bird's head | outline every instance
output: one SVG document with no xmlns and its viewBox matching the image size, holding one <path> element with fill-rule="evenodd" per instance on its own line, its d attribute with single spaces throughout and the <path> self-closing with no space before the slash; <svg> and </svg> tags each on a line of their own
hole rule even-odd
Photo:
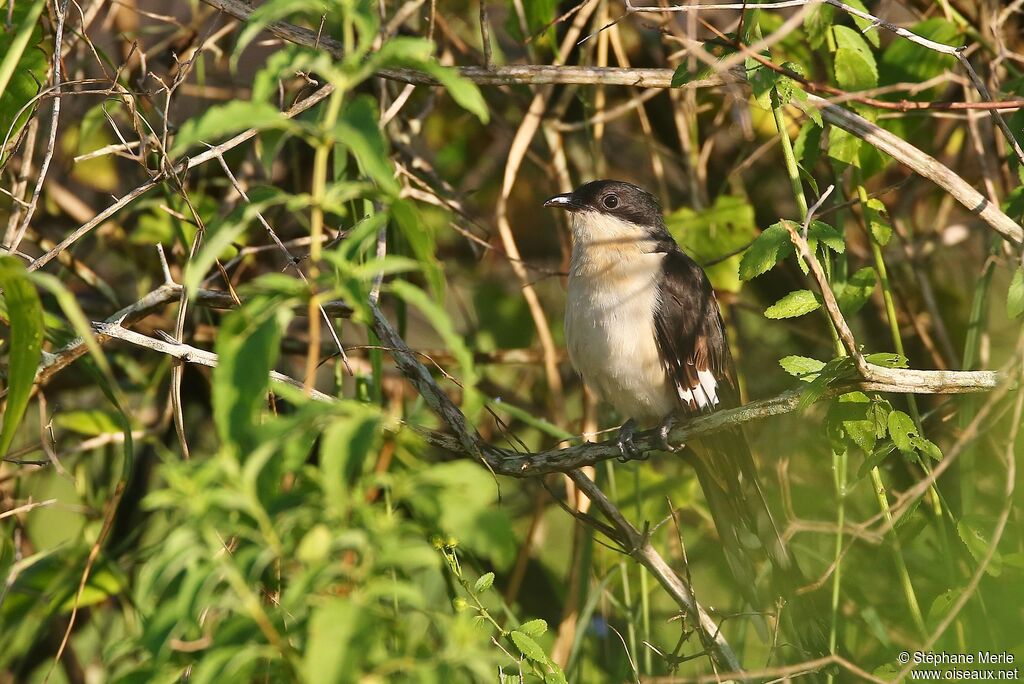
<svg viewBox="0 0 1024 684">
<path fill-rule="evenodd" d="M 604 245 L 627 245 L 654 240 L 659 241 L 667 237 L 665 226 L 660 205 L 656 197 L 634 184 L 616 180 L 597 180 L 583 184 L 572 192 L 556 195 L 544 201 L 544 206 L 563 209 L 571 213 L 574 242 L 577 246 Z"/>
</svg>

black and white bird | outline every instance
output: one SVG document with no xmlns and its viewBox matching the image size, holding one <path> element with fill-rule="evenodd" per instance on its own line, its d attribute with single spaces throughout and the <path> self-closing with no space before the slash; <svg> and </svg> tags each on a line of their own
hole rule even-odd
<svg viewBox="0 0 1024 684">
<path fill-rule="evenodd" d="M 566 341 L 570 360 L 587 385 L 626 419 L 619 432 L 619 447 L 624 459 L 641 457 L 632 440 L 638 426 L 660 426 L 664 449 L 675 451 L 665 440 L 675 418 L 740 404 L 726 332 L 713 289 L 703 269 L 681 250 L 667 230 L 657 198 L 634 184 L 612 180 L 597 180 L 548 199 L 543 205 L 571 212 L 572 249 L 565 320 Z M 741 428 L 733 428 L 687 444 L 683 454 L 693 463 L 723 545 L 727 562 L 747 600 L 758 606 L 754 592 L 757 560 L 767 557 L 772 564 L 775 588 L 788 598 L 805 583 L 778 530 L 757 481 L 753 459 Z M 814 638 L 809 649 L 820 650 L 820 638 Z"/>
</svg>

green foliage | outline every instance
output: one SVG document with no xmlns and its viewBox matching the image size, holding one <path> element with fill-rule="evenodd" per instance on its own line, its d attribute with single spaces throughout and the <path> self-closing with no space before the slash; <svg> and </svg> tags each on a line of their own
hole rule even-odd
<svg viewBox="0 0 1024 684">
<path fill-rule="evenodd" d="M 7 380 L 7 395 L 0 436 L 0 456 L 6 455 L 28 403 L 37 367 L 42 356 L 43 328 L 42 309 L 38 295 L 20 262 L 14 256 L 0 256 L 0 283 L 10 330 L 9 374 Z"/>
<path fill-rule="evenodd" d="M 25 108 L 39 90 L 39 83 L 45 79 L 47 60 L 39 46 L 42 35 L 42 28 L 38 20 L 46 4 L 44 0 L 14 3 L 9 0 L 4 6 L 5 30 L 0 31 L 0 81 L 0 142 L 0 150 L 6 151 L 7 141 L 14 139 L 27 121 L 33 108 Z M 0 161 L 8 161 L 0 156 Z"/>
<path fill-rule="evenodd" d="M 1024 314 L 1024 267 L 1020 267 L 1015 269 L 1012 277 L 1007 296 L 1007 303 L 1006 308 L 1008 317 L 1012 319 L 1019 318 Z"/>
<path fill-rule="evenodd" d="M 372 299 L 494 453 L 512 455 L 603 439 L 626 418 L 589 398 L 565 359 L 560 326 L 570 235 L 537 205 L 558 184 L 605 176 L 630 179 L 662 196 L 672 236 L 710 273 L 737 364 L 736 385 L 749 402 L 801 392 L 797 409 L 744 424 L 762 491 L 805 574 L 810 618 L 837 629 L 839 656 L 867 671 L 897 674 L 893 653 L 926 639 L 944 653 L 1013 648 L 1024 605 L 1019 489 L 1007 500 L 1007 451 L 1017 387 L 979 413 L 993 395 L 904 397 L 861 381 L 820 307 L 819 288 L 793 253 L 788 228 L 803 229 L 801 209 L 834 186 L 805 235 L 868 363 L 888 368 L 1001 367 L 1014 356 L 1024 305 L 1024 272 L 978 217 L 926 181 L 890 188 L 901 176 L 868 142 L 824 124 L 801 80 L 856 92 L 905 83 L 873 97 L 926 100 L 963 99 L 947 82 L 955 63 L 832 5 L 810 3 L 802 26 L 775 37 L 789 14 L 762 9 L 736 13 L 736 35 L 702 43 L 717 62 L 764 37 L 772 42 L 760 55 L 787 73 L 746 59 L 749 86 L 738 83 L 637 100 L 638 86 L 473 84 L 447 63 L 480 68 L 481 24 L 448 8 L 353 0 L 267 0 L 231 33 L 200 4 L 183 3 L 175 23 L 140 14 L 138 31 L 91 22 L 86 45 L 74 10 L 65 29 L 63 106 L 53 159 L 19 255 L 0 259 L 0 452 L 0 669 L 13 681 L 71 680 L 77 661 L 89 680 L 119 682 L 576 682 L 706 678 L 722 671 L 658 579 L 605 537 L 598 513 L 559 477 L 510 479 L 435 445 L 453 439 L 371 330 Z M 653 457 L 649 463 L 597 463 L 594 480 L 713 613 L 746 668 L 792 667 L 807 658 L 754 614 L 774 610 L 770 563 L 755 551 L 757 605 L 747 605 L 722 550 L 705 495 L 688 459 Z M 548 27 L 568 5 L 544 0 L 489 7 L 493 63 L 676 66 L 672 86 L 712 76 L 720 63 L 690 65 L 679 44 L 635 16 L 620 17 L 593 3 Z M 0 226 L 29 200 L 47 137 L 51 98 L 12 117 L 47 84 L 55 28 L 42 0 L 25 0 L 0 30 L 0 125 L 12 129 L 3 164 Z M 976 188 L 985 181 L 973 151 L 977 135 L 963 117 L 887 112 L 844 97 L 842 104 L 941 160 Z M 22 264 L 168 165 L 252 129 L 252 139 L 223 152 L 245 200 L 214 160 L 168 178 L 81 238 L 41 271 L 26 274 Z M 950 46 L 971 39 L 970 59 L 985 78 L 996 55 L 1020 53 L 1020 37 L 971 23 L 973 0 L 910 28 Z M 215 369 L 171 359 L 146 343 L 97 338 L 93 324 L 138 301 L 122 325 L 152 339 L 177 329 L 179 297 L 161 286 L 168 277 L 186 288 L 183 342 L 219 355 Z M 805 202 L 798 201 L 782 162 L 773 103 L 791 137 Z M 515 263 L 493 232 L 496 199 L 502 196 L 520 255 Z M 992 84 L 1001 100 L 1024 94 L 1024 80 L 1004 58 Z M 539 134 L 528 142 L 514 136 L 535 97 L 549 93 Z M 263 38 L 275 22 L 289 23 L 330 51 Z M 1024 213 L 1023 188 L 998 187 L 1004 210 L 1017 221 Z M 567 54 L 554 53 L 567 27 L 596 8 Z M 325 85 L 334 91 L 299 116 L 287 117 L 289 107 Z M 549 375 L 537 327 L 552 331 L 557 368 Z M 242 304 L 216 309 L 198 289 L 235 293 Z M 953 620 L 945 634 L 920 634 L 909 599 L 926 610 L 925 630 Z M 68 344 L 81 359 L 63 358 L 33 385 L 37 369 Z M 518 177 L 505 178 L 514 139 L 525 154 Z M 124 138 L 132 148 L 76 161 Z M 1007 178 L 1024 182 L 1023 169 L 1010 154 Z M 433 82 L 406 88 L 409 69 Z M 1024 113 L 1005 113 L 1012 130 L 1021 129 Z M 980 584 L 971 577 L 991 557 Z"/>
<path fill-rule="evenodd" d="M 793 252 L 793 247 L 788 231 L 781 221 L 770 226 L 761 233 L 743 254 L 739 267 L 739 276 L 741 280 L 750 280 L 767 272 L 778 262 Z"/>
<path fill-rule="evenodd" d="M 738 292 L 741 285 L 738 270 L 740 259 L 738 252 L 754 238 L 756 227 L 753 209 L 745 198 L 727 195 L 719 195 L 712 206 L 698 213 L 689 207 L 682 207 L 665 217 L 670 232 L 679 243 L 699 264 L 715 263 L 706 267 L 709 278 L 716 289 L 729 292 Z"/>
<path fill-rule="evenodd" d="M 788 294 L 765 310 L 765 316 L 772 319 L 777 319 L 797 317 L 816 310 L 820 307 L 819 297 L 809 290 L 798 290 Z"/>
</svg>

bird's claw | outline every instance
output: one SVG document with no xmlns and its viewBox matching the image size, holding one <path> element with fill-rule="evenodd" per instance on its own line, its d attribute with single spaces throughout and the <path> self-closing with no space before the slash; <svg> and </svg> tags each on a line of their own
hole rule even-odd
<svg viewBox="0 0 1024 684">
<path fill-rule="evenodd" d="M 631 460 L 646 460 L 649 456 L 638 449 L 635 445 L 634 440 L 637 424 L 633 419 L 629 419 L 620 428 L 618 439 L 618 444 L 621 456 L 617 459 L 623 464 Z"/>
<path fill-rule="evenodd" d="M 676 446 L 669 443 L 668 438 L 671 431 L 676 424 L 676 420 L 674 416 L 670 416 L 663 421 L 658 430 L 659 440 L 658 445 L 660 449 L 670 453 L 674 453 L 682 449 L 685 445 L 680 445 Z"/>
</svg>

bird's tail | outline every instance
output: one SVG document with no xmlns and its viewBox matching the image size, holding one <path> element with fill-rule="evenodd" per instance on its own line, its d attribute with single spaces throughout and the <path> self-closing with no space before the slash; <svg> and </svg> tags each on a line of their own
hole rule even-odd
<svg viewBox="0 0 1024 684">
<path fill-rule="evenodd" d="M 808 584 L 776 525 L 758 481 L 752 457 L 742 430 L 737 428 L 714 434 L 690 445 L 693 455 L 692 461 L 719 535 L 728 565 L 746 599 L 756 608 L 769 608 L 780 595 L 785 601 L 784 622 L 799 646 L 812 658 L 828 653 L 828 632 L 823 594 L 798 594 L 797 590 Z M 757 561 L 766 557 L 772 565 L 771 602 L 756 592 Z"/>
</svg>

